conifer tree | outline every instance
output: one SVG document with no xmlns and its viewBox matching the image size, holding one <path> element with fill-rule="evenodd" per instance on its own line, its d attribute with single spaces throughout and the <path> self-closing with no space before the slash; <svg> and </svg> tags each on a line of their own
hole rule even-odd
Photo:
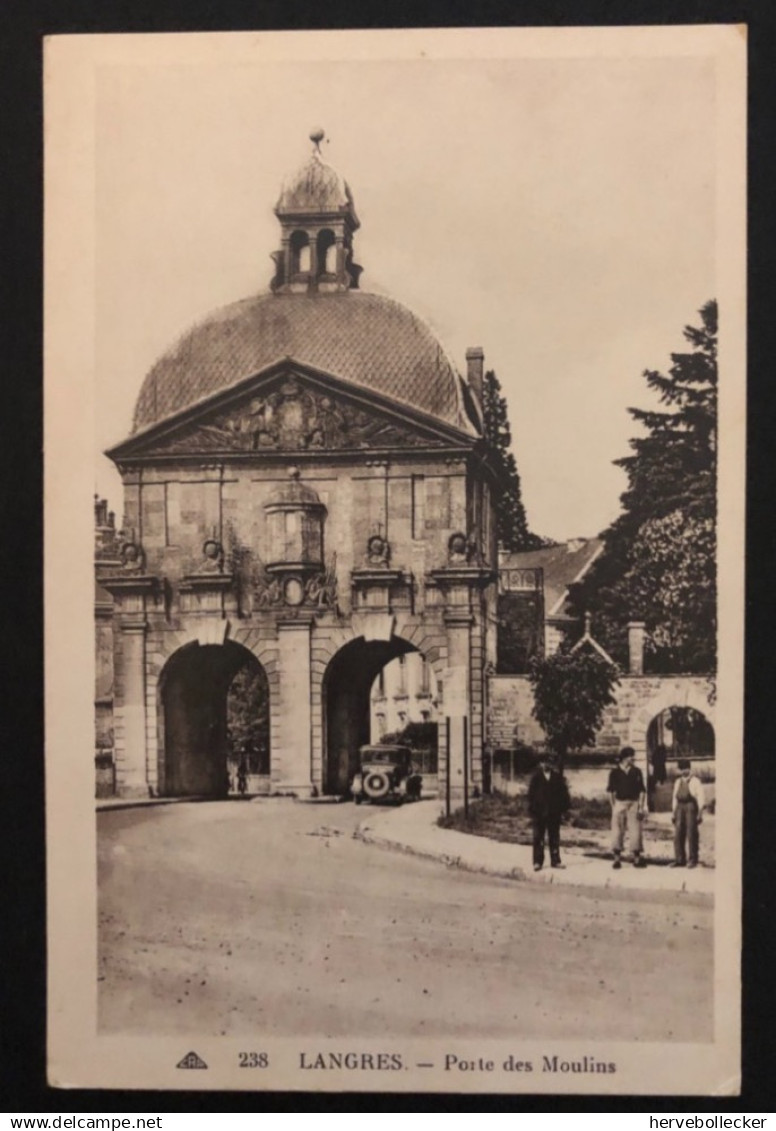
<svg viewBox="0 0 776 1131">
<path fill-rule="evenodd" d="M 705 672 L 714 670 L 716 655 L 716 448 L 717 426 L 717 304 L 712 299 L 700 309 L 701 326 L 685 326 L 684 335 L 692 348 L 689 352 L 672 354 L 668 375 L 647 369 L 644 374 L 648 387 L 657 394 L 662 409 L 628 409 L 646 433 L 629 441 L 633 453 L 614 462 L 625 470 L 629 484 L 621 499 L 623 512 L 603 535 L 605 549 L 582 583 L 571 594 L 572 612 L 590 611 L 595 615 L 596 635 L 610 654 L 624 664 L 627 654 L 627 621 L 641 618 L 647 623 L 646 664 L 654 672 Z"/>
<path fill-rule="evenodd" d="M 484 434 L 501 480 L 504 486 L 496 501 L 497 529 L 498 541 L 501 548 L 514 552 L 537 548 L 544 544 L 542 539 L 530 533 L 521 494 L 521 487 L 515 458 L 510 449 L 511 437 L 506 398 L 502 395 L 500 383 L 494 372 L 490 370 L 485 373 L 483 384 L 483 412 Z"/>
</svg>

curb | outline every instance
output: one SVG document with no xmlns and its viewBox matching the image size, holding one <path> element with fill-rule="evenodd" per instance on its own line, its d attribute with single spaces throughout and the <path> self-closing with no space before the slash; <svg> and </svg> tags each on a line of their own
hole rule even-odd
<svg viewBox="0 0 776 1131">
<path fill-rule="evenodd" d="M 186 803 L 201 803 L 213 799 L 207 796 L 188 796 L 182 797 L 158 798 L 154 797 L 143 798 L 101 799 L 96 800 L 95 808 L 97 812 L 118 811 L 134 808 L 144 808 Z"/>
<path fill-rule="evenodd" d="M 433 860 L 443 864 L 447 867 L 475 873 L 492 875 L 497 877 L 519 881 L 528 881 L 529 878 L 523 869 L 517 866 L 509 870 L 469 864 L 460 857 L 417 847 L 407 843 L 380 836 L 364 826 L 359 826 L 354 833 L 355 838 L 367 844 L 421 858 Z"/>
<path fill-rule="evenodd" d="M 663 902 L 676 899 L 687 905 L 706 907 L 714 907 L 714 894 L 707 892 L 690 892 L 683 886 L 681 890 L 651 889 L 633 888 L 620 884 L 616 885 L 591 883 L 582 883 L 567 879 L 555 884 L 553 875 L 539 880 L 519 866 L 509 868 L 468 863 L 462 856 L 418 847 L 407 842 L 393 839 L 372 831 L 365 822 L 355 830 L 354 837 L 362 842 L 376 847 L 436 861 L 446 867 L 507 880 L 526 883 L 536 888 L 547 887 L 567 888 L 578 893 L 583 892 L 606 898 L 624 897 L 642 902 Z"/>
</svg>

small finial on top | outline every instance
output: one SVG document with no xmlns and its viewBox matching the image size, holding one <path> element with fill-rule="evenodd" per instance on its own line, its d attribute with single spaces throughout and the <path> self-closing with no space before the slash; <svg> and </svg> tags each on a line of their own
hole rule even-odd
<svg viewBox="0 0 776 1131">
<path fill-rule="evenodd" d="M 311 141 L 314 143 L 315 148 L 314 152 L 320 154 L 320 146 L 325 136 L 325 131 L 321 128 L 317 128 L 312 130 L 309 136 Z"/>
<path fill-rule="evenodd" d="M 587 610 L 584 615 L 585 637 L 590 636 L 592 623 L 592 614 Z"/>
</svg>

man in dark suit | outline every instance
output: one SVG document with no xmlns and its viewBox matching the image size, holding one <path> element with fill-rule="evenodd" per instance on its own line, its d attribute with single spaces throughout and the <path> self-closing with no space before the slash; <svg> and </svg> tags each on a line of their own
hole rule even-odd
<svg viewBox="0 0 776 1131">
<path fill-rule="evenodd" d="M 568 788 L 563 774 L 558 770 L 556 758 L 550 754 L 544 754 L 541 760 L 540 765 L 531 778 L 528 791 L 528 806 L 533 825 L 533 865 L 535 871 L 540 871 L 544 862 L 544 843 L 546 834 L 549 843 L 551 864 L 552 868 L 561 868 L 560 849 L 560 825 L 563 815 L 568 812 L 571 803 Z"/>
</svg>

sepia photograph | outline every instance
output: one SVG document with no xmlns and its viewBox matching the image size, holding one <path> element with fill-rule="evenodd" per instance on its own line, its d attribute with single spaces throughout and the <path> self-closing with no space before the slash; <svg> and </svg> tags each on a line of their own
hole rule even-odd
<svg viewBox="0 0 776 1131">
<path fill-rule="evenodd" d="M 57 36 L 46 41 L 46 210 L 47 838 L 49 861 L 49 1083 L 114 1088 L 736 1095 L 739 1089 L 745 391 L 745 37 L 735 25 L 689 27 Z"/>
</svg>

